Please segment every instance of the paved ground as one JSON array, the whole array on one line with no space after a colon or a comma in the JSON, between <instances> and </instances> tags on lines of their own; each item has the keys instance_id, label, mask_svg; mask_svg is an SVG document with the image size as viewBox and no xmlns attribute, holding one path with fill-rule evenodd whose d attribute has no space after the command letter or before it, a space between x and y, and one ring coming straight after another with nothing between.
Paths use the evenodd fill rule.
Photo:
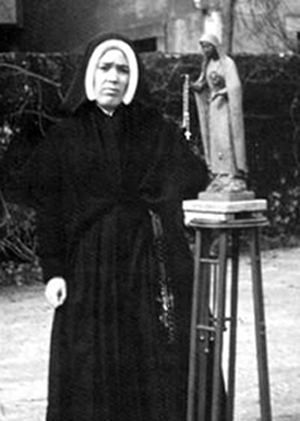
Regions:
<instances>
[{"instance_id":1,"label":"paved ground","mask_svg":"<svg viewBox=\"0 0 300 421\"><path fill-rule=\"evenodd\" d=\"M45 412L48 347L52 312L44 300L43 286L35 285L28 287L1 287L0 292L0 421L43 421ZM273 421L300 421L300 291L300 248L290 250L270 251L262 253L266 321L267 325L268 350ZM260 419L254 335L249 259L245 256L241 263L238 333L237 368L235 419L239 421L251 421Z\"/></svg>"}]
</instances>

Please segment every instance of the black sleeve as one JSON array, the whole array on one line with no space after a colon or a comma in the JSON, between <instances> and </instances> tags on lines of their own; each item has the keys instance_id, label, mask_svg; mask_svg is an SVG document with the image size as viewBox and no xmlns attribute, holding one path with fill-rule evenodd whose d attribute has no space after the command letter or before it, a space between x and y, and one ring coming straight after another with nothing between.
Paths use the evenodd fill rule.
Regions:
<instances>
[{"instance_id":1,"label":"black sleeve","mask_svg":"<svg viewBox=\"0 0 300 421\"><path fill-rule=\"evenodd\" d=\"M186 139L184 138L183 134L178 128L173 126L169 132L168 136L169 138L168 142L171 146L172 150L170 153L170 161L171 167L170 172L173 173L174 178L173 183L176 184L178 191L180 200L184 200L197 198L198 193L206 188L208 180L208 173L206 165L202 159L194 153Z\"/></svg>"},{"instance_id":2,"label":"black sleeve","mask_svg":"<svg viewBox=\"0 0 300 421\"><path fill-rule=\"evenodd\" d=\"M181 197L183 200L197 198L198 193L202 191L206 188L208 181L208 173L206 165L191 149L187 141L182 136L178 136L177 149L176 153L177 155L177 163L179 175Z\"/></svg>"}]
</instances>

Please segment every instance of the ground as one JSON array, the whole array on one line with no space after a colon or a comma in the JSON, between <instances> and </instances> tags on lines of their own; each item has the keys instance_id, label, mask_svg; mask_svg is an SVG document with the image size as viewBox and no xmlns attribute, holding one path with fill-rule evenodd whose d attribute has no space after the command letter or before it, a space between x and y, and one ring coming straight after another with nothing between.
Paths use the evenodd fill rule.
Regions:
<instances>
[{"instance_id":1,"label":"ground","mask_svg":"<svg viewBox=\"0 0 300 421\"><path fill-rule=\"evenodd\" d=\"M0 293L0 421L43 421L46 406L49 339L53 312L44 299L43 285L37 284L29 286L1 287ZM300 248L262 252L262 265L266 322L271 402L274 421L300 421L300 415L300 307L299 303L300 295ZM253 307L249 258L246 254L242 259L240 269L237 363L237 375L235 401L235 421L252 421L260 419L260 415L253 317Z\"/></svg>"}]
</instances>

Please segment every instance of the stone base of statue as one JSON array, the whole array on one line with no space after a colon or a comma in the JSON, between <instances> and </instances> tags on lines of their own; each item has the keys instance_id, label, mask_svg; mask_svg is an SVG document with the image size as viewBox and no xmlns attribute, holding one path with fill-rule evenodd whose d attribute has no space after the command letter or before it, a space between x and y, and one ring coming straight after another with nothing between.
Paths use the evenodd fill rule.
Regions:
<instances>
[{"instance_id":1,"label":"stone base of statue","mask_svg":"<svg viewBox=\"0 0 300 421\"><path fill-rule=\"evenodd\" d=\"M193 220L198 220L216 222L226 222L242 220L246 220L259 221L265 219L265 215L264 214L267 209L267 201L264 199L226 201L227 200L203 200L195 199L193 200L188 200L183 202L183 209L185 217L185 222L187 225Z\"/></svg>"},{"instance_id":2,"label":"stone base of statue","mask_svg":"<svg viewBox=\"0 0 300 421\"><path fill-rule=\"evenodd\" d=\"M206 191L199 193L198 198L199 200L210 201L237 201L254 200L255 198L255 193L252 191L244 190L246 191L238 191L236 192L232 191L228 191L214 192Z\"/></svg>"}]
</instances>

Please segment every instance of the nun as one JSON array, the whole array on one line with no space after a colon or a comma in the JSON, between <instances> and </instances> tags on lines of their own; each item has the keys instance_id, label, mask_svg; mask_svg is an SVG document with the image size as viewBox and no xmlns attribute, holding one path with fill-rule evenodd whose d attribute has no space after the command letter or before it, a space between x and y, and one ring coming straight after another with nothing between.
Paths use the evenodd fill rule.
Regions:
<instances>
[{"instance_id":1,"label":"nun","mask_svg":"<svg viewBox=\"0 0 300 421\"><path fill-rule=\"evenodd\" d=\"M55 310L51 338L47 417L47 421L181 421L185 418L190 317L193 262L183 223L182 200L194 197L206 184L206 167L190 150L176 125L165 120L149 100L146 90L142 65L130 41L120 35L109 34L100 36L89 43L64 102L64 119L51 127L45 139L40 142L25 167L22 182L28 201L37 211L37 232L41 265L46 286L46 297Z\"/></svg>"}]
</instances>

